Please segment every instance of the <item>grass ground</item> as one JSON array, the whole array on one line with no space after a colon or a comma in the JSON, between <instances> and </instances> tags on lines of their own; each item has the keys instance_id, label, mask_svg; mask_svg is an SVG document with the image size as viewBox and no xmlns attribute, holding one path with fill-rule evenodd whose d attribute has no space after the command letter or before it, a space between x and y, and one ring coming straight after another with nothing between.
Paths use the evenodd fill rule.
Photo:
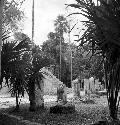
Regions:
<instances>
[{"instance_id":1,"label":"grass ground","mask_svg":"<svg viewBox=\"0 0 120 125\"><path fill-rule=\"evenodd\" d=\"M13 115L21 117L22 119L29 120L33 122L36 122L48 125L74 125L72 124L77 125L90 125L90 123L93 123L101 119L101 117L106 118L104 117L108 118L109 117L108 108L106 107L91 104L93 105L91 106L89 105L75 104L76 110L77 111L71 114L50 114L48 108L47 108L43 110L38 110L35 112L29 112L28 110L28 106L27 104L25 105L21 105L20 110L19 112L10 112L14 109L13 108L9 108L9 110L5 111L4 109L4 112L8 112L9 114L13 114Z\"/></svg>"},{"instance_id":2,"label":"grass ground","mask_svg":"<svg viewBox=\"0 0 120 125\"><path fill-rule=\"evenodd\" d=\"M35 112L29 112L29 104L27 103L21 104L19 112L12 112L14 107L13 106L7 109L1 109L1 111L17 116L21 117L21 119L29 120L29 121L41 123L45 125L89 125L96 122L100 120L110 120L108 107L107 104L107 100L106 96L101 96L100 98L96 97L93 100L96 102L93 104L86 104L80 101L79 100L79 99L74 100L74 102L72 102L75 106L76 112L69 114L50 114L49 109L52 105L53 106L57 104L53 101L54 102L45 102L45 109L40 109Z\"/></svg>"}]
</instances>

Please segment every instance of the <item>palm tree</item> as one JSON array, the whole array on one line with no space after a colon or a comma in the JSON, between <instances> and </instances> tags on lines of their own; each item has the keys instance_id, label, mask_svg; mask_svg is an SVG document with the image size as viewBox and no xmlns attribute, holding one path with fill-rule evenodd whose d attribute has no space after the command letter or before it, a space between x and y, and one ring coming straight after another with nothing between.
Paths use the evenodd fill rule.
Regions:
<instances>
[{"instance_id":1,"label":"palm tree","mask_svg":"<svg viewBox=\"0 0 120 125\"><path fill-rule=\"evenodd\" d=\"M62 38L63 36L63 34L68 32L68 26L69 28L68 23L68 22L64 16L62 15L58 15L57 19L56 19L54 24L55 28L55 30Z\"/></svg>"},{"instance_id":2,"label":"palm tree","mask_svg":"<svg viewBox=\"0 0 120 125\"><path fill-rule=\"evenodd\" d=\"M30 49L29 42L30 42L28 38L23 39L25 40L19 41L15 41L17 40L11 41L7 38L8 36L5 37L3 34L2 40L2 44L1 59L1 84L2 86L2 81L4 77L6 79L6 83L11 89L11 94L17 95L16 96L16 106L17 110L19 106L18 102L18 98L20 94L24 95L24 91L26 87L26 77L27 75L25 71L26 67L29 63L29 53ZM11 82L8 82L9 81Z\"/></svg>"},{"instance_id":3,"label":"palm tree","mask_svg":"<svg viewBox=\"0 0 120 125\"><path fill-rule=\"evenodd\" d=\"M62 63L61 65L62 61L62 44L64 43L64 39L63 34L66 33L67 33L68 29L69 25L68 27L68 22L64 16L63 15L59 15L55 21L54 26L55 26L55 30L58 35L60 43L59 45L60 51L60 62L59 66L60 64L59 75L59 79L62 80L61 77L62 73L61 68Z\"/></svg>"},{"instance_id":4,"label":"palm tree","mask_svg":"<svg viewBox=\"0 0 120 125\"><path fill-rule=\"evenodd\" d=\"M49 66L51 61L50 60L48 56L46 56L44 52L43 53L39 46L34 45L34 47L32 49L32 59L31 63L30 72L28 83L28 88L29 92L28 95L29 93L30 106L29 110L31 111L35 111L37 109L35 108L42 107L42 109L44 105L43 96L44 92L43 94L43 81L42 81L44 77L43 76L40 71L40 69L46 66Z\"/></svg>"},{"instance_id":5,"label":"palm tree","mask_svg":"<svg viewBox=\"0 0 120 125\"><path fill-rule=\"evenodd\" d=\"M80 12L74 13L75 14L81 14L87 18L89 20L85 21L84 20L84 24L87 28L83 35L78 41L80 41L81 45L87 44L91 45L93 55L94 54L102 54L104 61L105 67L107 94L109 108L110 112L110 116L114 119L118 118L117 117L117 114L119 102L118 94L120 87L119 80L120 82L120 34L120 29L119 31L120 25L120 1L118 0L112 0L107 2L102 0L99 0L100 4L99 6L96 6L94 2L91 1L93 0L76 0L77 2L77 4L72 4L69 6L74 7L80 9Z\"/></svg>"}]
</instances>

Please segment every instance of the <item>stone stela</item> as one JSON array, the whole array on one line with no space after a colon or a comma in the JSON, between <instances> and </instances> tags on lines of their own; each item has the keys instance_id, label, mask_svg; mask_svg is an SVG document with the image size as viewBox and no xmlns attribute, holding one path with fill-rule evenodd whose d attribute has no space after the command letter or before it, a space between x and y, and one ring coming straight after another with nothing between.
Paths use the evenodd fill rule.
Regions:
<instances>
[{"instance_id":1,"label":"stone stela","mask_svg":"<svg viewBox=\"0 0 120 125\"><path fill-rule=\"evenodd\" d=\"M58 104L60 101L63 105L64 104L68 101L67 100L66 87L64 84L63 84L59 84L58 88L57 89L57 100Z\"/></svg>"}]
</instances>

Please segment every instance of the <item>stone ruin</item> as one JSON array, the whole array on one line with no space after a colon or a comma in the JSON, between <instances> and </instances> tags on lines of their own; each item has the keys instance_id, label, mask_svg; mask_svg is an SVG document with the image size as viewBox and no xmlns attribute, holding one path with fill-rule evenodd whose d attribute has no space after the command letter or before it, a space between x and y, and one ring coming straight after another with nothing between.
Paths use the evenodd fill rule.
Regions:
<instances>
[{"instance_id":1,"label":"stone ruin","mask_svg":"<svg viewBox=\"0 0 120 125\"><path fill-rule=\"evenodd\" d=\"M83 82L81 79L81 81L78 79L73 80L72 83L72 87L74 95L74 97L81 97L82 95L82 97L86 95L87 94L96 93L94 92L102 90L105 88L101 85L101 81L100 83L98 79L95 80L92 76L91 78L87 79L83 79Z\"/></svg>"},{"instance_id":2,"label":"stone ruin","mask_svg":"<svg viewBox=\"0 0 120 125\"><path fill-rule=\"evenodd\" d=\"M67 99L66 86L58 79L47 69L46 68L42 68L39 72L43 74L42 75L45 77L41 80L39 80L40 86L40 88L36 83L35 88L35 98L36 104L38 107L43 105L44 103L44 101L43 96L46 95L57 95L57 99L59 100L56 100L62 104L66 103L67 101Z\"/></svg>"}]
</instances>

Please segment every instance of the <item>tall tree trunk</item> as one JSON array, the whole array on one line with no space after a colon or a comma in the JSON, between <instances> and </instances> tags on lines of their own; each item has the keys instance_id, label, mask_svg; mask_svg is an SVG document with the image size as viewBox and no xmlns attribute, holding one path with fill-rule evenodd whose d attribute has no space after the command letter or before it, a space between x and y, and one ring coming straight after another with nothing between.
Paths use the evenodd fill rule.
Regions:
<instances>
[{"instance_id":1,"label":"tall tree trunk","mask_svg":"<svg viewBox=\"0 0 120 125\"><path fill-rule=\"evenodd\" d=\"M117 104L116 106L117 103L118 91L116 91L117 87L116 89L117 85L116 87L115 82L113 82L117 80L113 79L112 81L113 74L114 75L113 73L112 76L110 75L111 76L110 81L109 81L111 85L109 85L110 89L109 94L109 105L110 115L113 119L117 119ZM117 82L117 84L118 84L118 83ZM116 93L116 94L115 95L115 93ZM114 80L114 81L113 81L113 80Z\"/></svg>"},{"instance_id":2,"label":"tall tree trunk","mask_svg":"<svg viewBox=\"0 0 120 125\"><path fill-rule=\"evenodd\" d=\"M30 88L29 95L30 106L29 109L31 111L35 111L36 109L35 96L35 91L33 87L31 90Z\"/></svg>"},{"instance_id":3,"label":"tall tree trunk","mask_svg":"<svg viewBox=\"0 0 120 125\"><path fill-rule=\"evenodd\" d=\"M18 95L18 91L16 91L16 96L15 94L16 98L16 110L19 110L19 106Z\"/></svg>"},{"instance_id":4,"label":"tall tree trunk","mask_svg":"<svg viewBox=\"0 0 120 125\"><path fill-rule=\"evenodd\" d=\"M2 50L1 48L2 46L2 22L3 24L2 20L3 22L2 13L4 4L4 0L0 0L0 13L1 11L0 18L0 50ZM1 77L1 51L0 52L0 79ZM1 83L0 83L1 85L3 84Z\"/></svg>"},{"instance_id":5,"label":"tall tree trunk","mask_svg":"<svg viewBox=\"0 0 120 125\"><path fill-rule=\"evenodd\" d=\"M35 84L33 79L32 76L29 80L29 86L28 84L29 88L29 97L30 105L29 110L31 111L35 111L36 109L35 96Z\"/></svg>"},{"instance_id":6,"label":"tall tree trunk","mask_svg":"<svg viewBox=\"0 0 120 125\"><path fill-rule=\"evenodd\" d=\"M32 9L32 42L34 42L34 0L33 0Z\"/></svg>"},{"instance_id":7,"label":"tall tree trunk","mask_svg":"<svg viewBox=\"0 0 120 125\"><path fill-rule=\"evenodd\" d=\"M106 85L107 91L108 104L110 113L110 115L114 121L115 120L117 119L117 114L119 102L118 94L120 87L119 81L120 79L120 57L115 64L111 66L111 67L110 69L110 65L108 69L106 67L111 64L106 63L105 66ZM108 75L109 73L109 77Z\"/></svg>"},{"instance_id":8,"label":"tall tree trunk","mask_svg":"<svg viewBox=\"0 0 120 125\"><path fill-rule=\"evenodd\" d=\"M41 79L39 80L36 80L36 78L34 74L31 79L30 77L29 88L29 96L30 106L29 110L32 111L34 111L38 108L44 108L44 101L43 97L44 93L43 94L44 90L43 92L44 87L43 89L44 85ZM37 81L38 83L35 82Z\"/></svg>"}]
</instances>

